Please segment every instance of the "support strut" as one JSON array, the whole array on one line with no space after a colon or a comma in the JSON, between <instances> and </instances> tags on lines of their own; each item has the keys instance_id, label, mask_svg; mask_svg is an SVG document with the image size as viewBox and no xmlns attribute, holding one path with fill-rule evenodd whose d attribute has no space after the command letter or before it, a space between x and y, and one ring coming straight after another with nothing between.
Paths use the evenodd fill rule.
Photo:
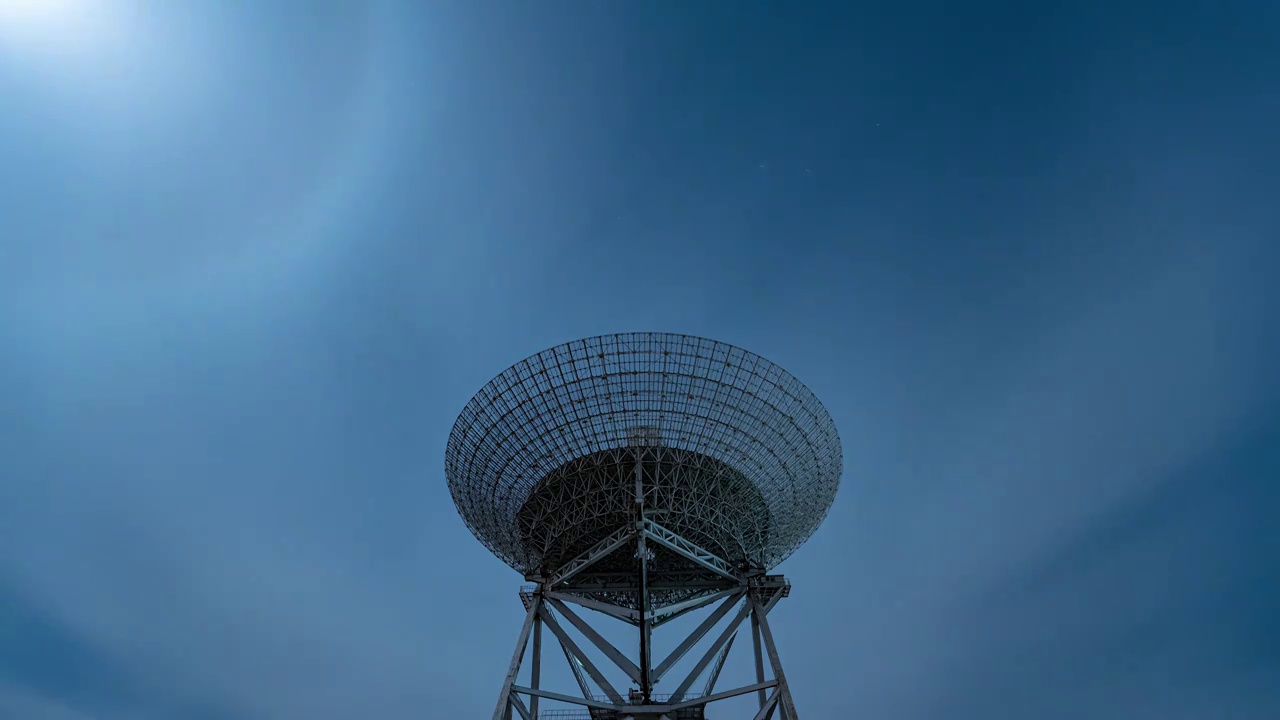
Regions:
<instances>
[{"instance_id":1,"label":"support strut","mask_svg":"<svg viewBox=\"0 0 1280 720\"><path fill-rule=\"evenodd\" d=\"M609 593L591 573L580 574L582 588L549 582L521 591L528 612L492 720L538 720L544 700L575 704L590 712L593 720L670 720L677 717L704 718L705 705L725 698L755 694L754 720L799 720L767 616L780 599L789 594L790 584L779 575L740 575L735 589L695 588L692 597L655 606L655 596L651 581L652 547L645 532L630 532L636 539L635 561L639 571L628 591ZM651 641L656 617L704 608L710 611L698 626L689 630L667 657L655 665ZM542 644L544 627L558 642L579 685L581 697L543 689ZM721 672L740 632L750 632L755 673L749 684L718 691ZM640 629L638 663L596 629L601 622L620 622ZM694 649L697 660L667 695L654 695L654 686ZM636 464L636 528L645 525L643 466ZM529 687L517 683L523 659L531 644L532 655ZM600 666L584 649L606 656L610 662ZM571 603L600 613L579 614L569 607ZM608 568L599 574L607 578Z\"/></svg>"}]
</instances>

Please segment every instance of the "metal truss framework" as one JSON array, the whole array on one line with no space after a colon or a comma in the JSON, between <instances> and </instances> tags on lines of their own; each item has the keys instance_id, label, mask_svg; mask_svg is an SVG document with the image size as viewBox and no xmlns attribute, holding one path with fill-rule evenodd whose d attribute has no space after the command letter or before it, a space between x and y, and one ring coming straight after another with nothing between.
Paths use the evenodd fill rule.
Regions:
<instances>
[{"instance_id":1,"label":"metal truss framework","mask_svg":"<svg viewBox=\"0 0 1280 720\"><path fill-rule=\"evenodd\" d=\"M462 411L449 436L444 462L451 495L467 527L492 552L536 584L521 593L527 615L493 716L494 720L704 720L706 705L730 697L757 694L756 720L799 720L766 617L790 588L783 576L766 574L811 536L832 506L842 470L842 450L833 421L819 400L789 373L757 355L723 343L674 333L630 333L589 338L554 347L513 365L481 389ZM748 618L756 666L756 682L726 691L716 688L726 658ZM579 687L576 696L541 687L543 632L555 636ZM670 621L701 609L709 613L666 657L654 658L653 632ZM636 652L624 652L610 643L582 613L583 608L637 628ZM576 717L538 707L548 699L578 706ZM532 643L530 685L516 682ZM674 692L655 696L655 686L665 679ZM674 669L687 657L694 665L679 677ZM599 666L583 649L593 647L604 659Z\"/></svg>"},{"instance_id":2,"label":"metal truss framework","mask_svg":"<svg viewBox=\"0 0 1280 720\"><path fill-rule=\"evenodd\" d=\"M790 584L780 575L722 573L725 561L644 518L628 532L606 538L586 557L575 558L539 584L523 588L520 595L527 612L492 720L703 720L708 703L755 692L759 706L753 720L799 720L767 617L771 609L790 592ZM695 584L691 598L656 609L649 609L643 597L652 590L644 565L648 543L655 542L708 571ZM741 687L716 691L722 667L740 631L749 619L757 682ZM655 664L649 654L651 630L685 613L714 606L714 610L665 657ZM541 687L542 640L544 629L556 638L576 680L579 692L573 695ZM591 623L569 605L590 609L639 628L639 662L604 638ZM639 573L595 572L599 562L620 547L632 547L641 566ZM566 631L566 623L609 661L615 674L620 671L632 685L624 694L586 653L577 639ZM674 691L665 696L652 693L655 684L668 676L676 664L701 645L705 646L694 665L680 680ZM602 589L636 598L631 607L597 599ZM577 705L579 711L540 710L541 699ZM516 683L527 654L531 660L530 685ZM720 630L709 644L702 642L719 626ZM700 693L693 688L702 679ZM690 580L679 583L689 590Z\"/></svg>"},{"instance_id":3,"label":"metal truss framework","mask_svg":"<svg viewBox=\"0 0 1280 720\"><path fill-rule=\"evenodd\" d=\"M822 522L835 497L843 464L839 436L828 413L812 392L786 371L754 353L707 339L669 333L628 333L587 338L551 348L513 365L482 388L465 407L451 431L446 450L446 473L454 502L471 532L502 560L532 579L577 571L567 562L619 533L632 520L632 474L642 465L646 506L654 522L724 560L718 574L773 568L804 542Z\"/></svg>"}]
</instances>

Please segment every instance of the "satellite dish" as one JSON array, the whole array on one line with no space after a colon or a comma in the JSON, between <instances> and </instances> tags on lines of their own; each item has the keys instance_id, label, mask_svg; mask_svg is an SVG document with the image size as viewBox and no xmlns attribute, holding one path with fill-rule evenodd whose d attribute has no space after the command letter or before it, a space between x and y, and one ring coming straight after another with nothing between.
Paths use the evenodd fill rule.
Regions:
<instances>
[{"instance_id":1,"label":"satellite dish","mask_svg":"<svg viewBox=\"0 0 1280 720\"><path fill-rule=\"evenodd\" d=\"M518 671L530 628L550 627L558 635L574 668L583 670L603 691L607 702L594 702L583 672L578 672L589 717L699 717L713 695L717 668L698 704L689 686L717 660L713 652L669 699L657 700L652 687L679 657L653 664L650 631L675 616L721 601L720 620L733 604L742 605L736 623L751 615L777 660L764 614L790 589L784 578L766 574L812 536L832 506L842 471L841 442L831 417L814 394L785 370L753 353L717 341L670 333L629 333L592 337L553 347L514 364L483 387L458 416L447 443L445 470L452 496L466 525L486 547L536 585L522 593L529 613L514 667ZM632 662L596 634L565 603L576 603L640 627L639 663ZM556 614L564 616L611 658L635 686L625 697L560 632ZM510 673L494 720L513 710L525 715L520 693L529 695L535 715L539 690L517 687ZM790 720L797 718L779 664L774 663L773 694L760 693L761 707L781 703ZM733 633L723 636L714 653L727 653ZM708 631L681 644L681 656Z\"/></svg>"}]
</instances>

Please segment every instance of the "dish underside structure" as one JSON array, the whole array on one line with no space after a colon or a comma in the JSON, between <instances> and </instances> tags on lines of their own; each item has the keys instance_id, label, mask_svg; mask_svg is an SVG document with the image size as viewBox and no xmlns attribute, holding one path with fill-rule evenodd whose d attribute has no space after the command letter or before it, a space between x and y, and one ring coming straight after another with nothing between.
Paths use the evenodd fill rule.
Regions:
<instances>
[{"instance_id":1,"label":"dish underside structure","mask_svg":"<svg viewBox=\"0 0 1280 720\"><path fill-rule=\"evenodd\" d=\"M479 391L457 419L446 448L446 473L453 498L466 525L483 544L532 583L520 591L527 615L493 718L702 719L709 703L750 692L758 695L759 717L797 718L767 620L768 612L791 590L788 581L770 571L808 539L830 511L841 477L842 455L838 432L821 402L797 379L762 357L730 345L692 336L662 333L631 333L593 337L550 348L511 366ZM757 681L732 690L716 690L720 671L740 629L749 620L756 659ZM577 694L540 688L542 628L556 636L578 684ZM665 657L653 658L653 630L679 616L708 609L707 617ZM593 621L630 623L639 633L627 653L595 631ZM686 656L699 658L686 673L670 673ZM520 680L526 654L530 655L527 684ZM569 704L578 710L540 709L550 704Z\"/></svg>"}]
</instances>

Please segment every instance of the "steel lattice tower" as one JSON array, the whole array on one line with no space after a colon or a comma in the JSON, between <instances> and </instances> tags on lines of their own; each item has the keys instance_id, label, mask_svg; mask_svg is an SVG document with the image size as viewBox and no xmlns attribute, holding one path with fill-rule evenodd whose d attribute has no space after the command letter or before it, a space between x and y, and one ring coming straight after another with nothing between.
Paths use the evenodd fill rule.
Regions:
<instances>
[{"instance_id":1,"label":"steel lattice tower","mask_svg":"<svg viewBox=\"0 0 1280 720\"><path fill-rule=\"evenodd\" d=\"M535 584L520 589L527 615L493 716L494 720L549 718L538 702L548 699L580 706L577 717L599 720L701 720L708 702L757 692L760 720L779 714L785 720L799 720L766 616L791 589L786 578L768 572L810 537L830 509L841 477L842 455L837 429L820 401L792 375L757 355L723 343L678 334L632 333L588 338L551 348L513 365L486 385L467 405L452 428L446 452L446 473L453 499L468 528L492 552ZM740 629L749 618L757 681L741 688L716 691L720 671ZM576 696L540 687L543 628L557 639L579 685ZM715 609L664 658L653 658L652 631L677 617L713 605ZM615 647L580 613L585 607L601 621L621 621L637 628L634 655ZM631 683L624 693L586 653L564 624L571 625ZM655 685L700 644L705 646L693 667L664 695L654 694ZM532 639L530 685L516 682ZM701 641L719 627L709 645Z\"/></svg>"}]
</instances>

